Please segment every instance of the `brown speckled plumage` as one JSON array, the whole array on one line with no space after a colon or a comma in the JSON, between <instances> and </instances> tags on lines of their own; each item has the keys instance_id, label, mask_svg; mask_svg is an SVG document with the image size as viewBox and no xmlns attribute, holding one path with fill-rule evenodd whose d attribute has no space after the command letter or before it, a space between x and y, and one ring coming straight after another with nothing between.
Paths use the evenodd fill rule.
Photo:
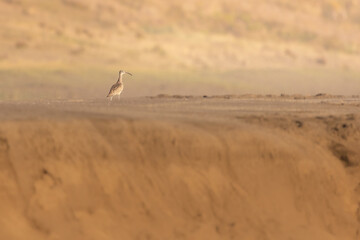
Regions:
<instances>
[{"instance_id":1,"label":"brown speckled plumage","mask_svg":"<svg viewBox=\"0 0 360 240\"><path fill-rule=\"evenodd\" d=\"M113 85L112 86L107 97L112 97L116 95L120 95L123 89L123 84L122 82L118 82Z\"/></svg>"}]
</instances>

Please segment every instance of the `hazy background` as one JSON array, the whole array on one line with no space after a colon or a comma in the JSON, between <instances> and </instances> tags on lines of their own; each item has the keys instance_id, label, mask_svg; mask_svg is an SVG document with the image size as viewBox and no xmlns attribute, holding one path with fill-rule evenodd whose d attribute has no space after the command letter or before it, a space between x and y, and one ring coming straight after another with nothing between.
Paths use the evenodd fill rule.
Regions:
<instances>
[{"instance_id":1,"label":"hazy background","mask_svg":"<svg viewBox=\"0 0 360 240\"><path fill-rule=\"evenodd\" d=\"M15 100L65 98L104 98L110 87L116 80L119 68L134 73L133 78L126 76L126 85L123 96L142 96L162 93L175 94L243 94L247 93L274 94L315 94L321 92L351 95L360 93L360 0L254 0L250 1L228 0L176 0L170 1L148 0L0 0L0 100Z\"/></svg>"}]
</instances>

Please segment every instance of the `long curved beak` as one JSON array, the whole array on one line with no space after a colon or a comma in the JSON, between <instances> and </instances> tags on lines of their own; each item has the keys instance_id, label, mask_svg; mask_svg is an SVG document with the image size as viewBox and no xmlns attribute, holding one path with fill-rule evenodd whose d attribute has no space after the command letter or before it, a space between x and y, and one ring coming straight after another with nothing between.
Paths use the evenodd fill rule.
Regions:
<instances>
[{"instance_id":1,"label":"long curved beak","mask_svg":"<svg viewBox=\"0 0 360 240\"><path fill-rule=\"evenodd\" d=\"M131 73L127 72L124 73L131 75L132 77L133 75Z\"/></svg>"}]
</instances>

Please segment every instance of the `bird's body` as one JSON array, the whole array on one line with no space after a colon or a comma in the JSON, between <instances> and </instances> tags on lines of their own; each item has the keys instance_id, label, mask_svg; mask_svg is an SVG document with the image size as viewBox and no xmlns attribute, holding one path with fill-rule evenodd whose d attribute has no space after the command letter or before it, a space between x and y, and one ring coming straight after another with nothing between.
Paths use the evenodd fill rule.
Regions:
<instances>
[{"instance_id":1,"label":"bird's body","mask_svg":"<svg viewBox=\"0 0 360 240\"><path fill-rule=\"evenodd\" d=\"M120 96L121 92L122 92L124 87L123 83L118 81L119 82L117 82L113 85L112 86L107 97L110 97L112 100L112 97L116 96Z\"/></svg>"},{"instance_id":2,"label":"bird's body","mask_svg":"<svg viewBox=\"0 0 360 240\"><path fill-rule=\"evenodd\" d=\"M124 86L122 79L122 75L126 73L132 76L132 74L124 71L122 70L120 70L119 73L119 77L116 83L111 87L109 92L107 96L110 100L111 101L114 96L118 96L120 100L120 94L122 93Z\"/></svg>"}]
</instances>

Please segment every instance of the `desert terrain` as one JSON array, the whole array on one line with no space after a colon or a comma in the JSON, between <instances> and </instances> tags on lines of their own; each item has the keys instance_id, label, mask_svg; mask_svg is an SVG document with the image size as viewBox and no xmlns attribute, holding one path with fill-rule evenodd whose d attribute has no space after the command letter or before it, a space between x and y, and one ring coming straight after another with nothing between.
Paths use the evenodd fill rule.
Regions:
<instances>
[{"instance_id":1,"label":"desert terrain","mask_svg":"<svg viewBox=\"0 0 360 240\"><path fill-rule=\"evenodd\" d=\"M265 96L259 95L193 96L162 95L152 97L127 98L109 103L103 99L85 100L65 100L22 102L0 102L0 117L0 239L232 239L359 239L360 215L360 170L359 166L360 152L360 100L358 96L348 97L319 94L318 96Z\"/></svg>"},{"instance_id":2,"label":"desert terrain","mask_svg":"<svg viewBox=\"0 0 360 240\"><path fill-rule=\"evenodd\" d=\"M164 239L325 240L360 240L360 25L360 0L171 0L0 0L0 240L160 240ZM120 100L107 101L106 97L121 68L134 76L124 76L125 87Z\"/></svg>"}]
</instances>

